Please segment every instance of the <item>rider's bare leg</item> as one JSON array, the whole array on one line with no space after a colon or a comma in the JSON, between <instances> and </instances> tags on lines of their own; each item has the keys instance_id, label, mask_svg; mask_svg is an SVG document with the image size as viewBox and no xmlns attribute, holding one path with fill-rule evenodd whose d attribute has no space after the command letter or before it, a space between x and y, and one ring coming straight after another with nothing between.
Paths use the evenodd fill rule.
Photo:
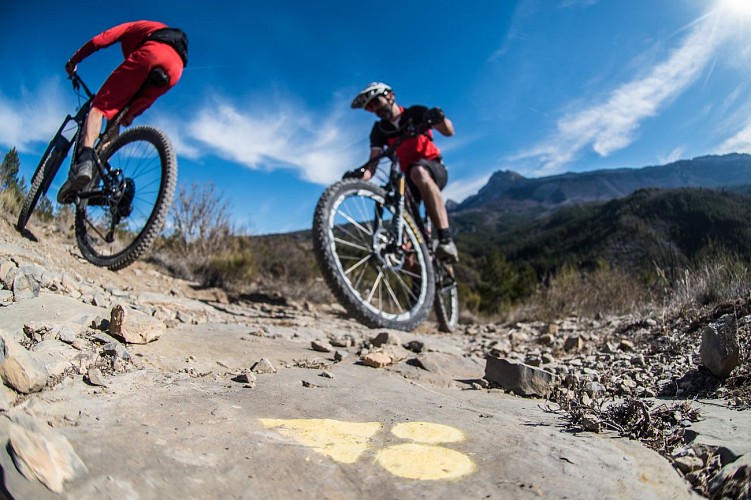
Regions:
<instances>
[{"instance_id":1,"label":"rider's bare leg","mask_svg":"<svg viewBox=\"0 0 751 500\"><path fill-rule=\"evenodd\" d=\"M449 222L447 213L440 190L427 170L420 165L411 167L409 174L411 180L417 188L425 204L426 210L431 220L437 229L444 229L449 227Z\"/></svg>"},{"instance_id":2,"label":"rider's bare leg","mask_svg":"<svg viewBox=\"0 0 751 500\"><path fill-rule=\"evenodd\" d=\"M447 213L440 190L428 171L421 166L417 165L412 167L409 172L410 179L418 189L425 204L428 215L437 229L439 243L436 249L436 256L441 259L451 262L459 262L458 252L449 232L449 222Z\"/></svg>"},{"instance_id":3,"label":"rider's bare leg","mask_svg":"<svg viewBox=\"0 0 751 500\"><path fill-rule=\"evenodd\" d=\"M84 125L84 137L83 146L86 147L93 148L96 140L100 134L104 116L100 110L94 107L92 107L89 112Z\"/></svg>"}]
</instances>

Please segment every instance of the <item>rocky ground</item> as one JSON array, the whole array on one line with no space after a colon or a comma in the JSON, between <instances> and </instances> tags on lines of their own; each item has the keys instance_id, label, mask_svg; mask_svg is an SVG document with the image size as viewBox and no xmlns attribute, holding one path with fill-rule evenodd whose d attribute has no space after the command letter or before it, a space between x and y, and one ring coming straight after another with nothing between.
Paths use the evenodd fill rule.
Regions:
<instances>
[{"instance_id":1,"label":"rocky ground","mask_svg":"<svg viewBox=\"0 0 751 500\"><path fill-rule=\"evenodd\" d=\"M81 258L76 246L51 227L33 225L22 239L7 220L0 219L0 334L2 341L0 408L7 418L0 420L8 457L0 457L7 496L42 498L51 491L77 498L176 497L203 493L214 496L249 497L247 481L253 482L254 492L272 495L348 497L364 494L380 498L417 494L493 496L690 496L689 490L708 497L748 498L751 481L751 420L746 411L751 403L749 368L751 301L746 298L711 309L648 317L565 318L551 323L530 321L511 324L466 324L454 335L439 334L431 322L410 333L367 329L350 320L337 304L296 303L260 293L241 302L217 289L200 289L142 262L116 273L91 266ZM739 354L734 363L708 353L710 333L724 334L729 321ZM289 439L331 459L306 473L290 448ZM448 450L460 428L476 449ZM507 451L515 458L501 473L488 465L508 460L492 458ZM411 470L439 452L444 453L433 469ZM189 487L176 464L190 468L195 484ZM381 444L371 463L355 459L368 454L375 441ZM252 474L238 471L239 462L253 462ZM711 372L728 368L733 363L731 374L719 378ZM391 437L377 440L392 423ZM625 470L621 461L633 462L635 470ZM199 417L208 401L212 408L205 417ZM296 479L279 481L290 470ZM248 444L234 456L238 442ZM364 422L378 422L372 432Z\"/></svg>"}]
</instances>

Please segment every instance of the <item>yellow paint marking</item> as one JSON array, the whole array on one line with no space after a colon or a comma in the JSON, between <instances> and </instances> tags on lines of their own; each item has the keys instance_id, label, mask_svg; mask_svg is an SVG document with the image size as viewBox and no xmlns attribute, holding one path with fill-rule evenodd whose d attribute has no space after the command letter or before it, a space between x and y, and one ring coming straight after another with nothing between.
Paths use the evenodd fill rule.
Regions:
<instances>
[{"instance_id":1,"label":"yellow paint marking","mask_svg":"<svg viewBox=\"0 0 751 500\"><path fill-rule=\"evenodd\" d=\"M400 438L428 444L459 442L464 441L465 437L462 431L450 426L439 424L424 422L408 422L395 425L391 430L394 435Z\"/></svg>"},{"instance_id":2,"label":"yellow paint marking","mask_svg":"<svg viewBox=\"0 0 751 500\"><path fill-rule=\"evenodd\" d=\"M382 450L379 454L377 460L384 468L393 474L403 478L423 480L442 480L455 479L473 472L475 467L472 461L464 454L444 447L411 443L391 446Z\"/></svg>"},{"instance_id":3,"label":"yellow paint marking","mask_svg":"<svg viewBox=\"0 0 751 500\"><path fill-rule=\"evenodd\" d=\"M381 428L382 424L375 422L360 423L339 421L327 419L259 419L266 428L272 428L281 434L295 439L300 443L341 463L353 463L357 461L361 454L369 448L370 440Z\"/></svg>"},{"instance_id":4,"label":"yellow paint marking","mask_svg":"<svg viewBox=\"0 0 751 500\"><path fill-rule=\"evenodd\" d=\"M423 422L399 423L391 428L391 432L395 437L414 442L391 445L380 450L375 461L393 474L406 479L429 480L452 480L475 472L475 465L469 457L463 453L435 444L465 441L465 437L461 430L445 425ZM338 462L350 464L355 462L367 451L378 446L372 440L383 426L377 422L356 423L339 421L328 419L260 419L261 424L283 435L294 439L299 443Z\"/></svg>"}]
</instances>

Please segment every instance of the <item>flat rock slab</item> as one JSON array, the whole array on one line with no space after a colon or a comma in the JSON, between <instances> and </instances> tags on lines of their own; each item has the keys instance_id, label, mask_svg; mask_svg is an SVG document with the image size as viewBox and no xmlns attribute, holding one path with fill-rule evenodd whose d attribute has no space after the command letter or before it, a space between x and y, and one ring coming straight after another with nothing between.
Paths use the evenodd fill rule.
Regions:
<instances>
[{"instance_id":1,"label":"flat rock slab","mask_svg":"<svg viewBox=\"0 0 751 500\"><path fill-rule=\"evenodd\" d=\"M68 438L90 473L66 485L65 492L72 498L120 498L135 495L140 498L280 498L402 498L409 497L508 498L528 495L561 498L688 498L694 495L665 459L634 441L595 434L573 435L563 431L558 417L541 412L537 402L485 391L460 391L420 386L390 372L345 362L334 366L335 379L318 377L318 370L285 367L274 374L258 376L256 389L248 389L226 377L171 374L147 368L111 378L109 388L87 386L78 380L69 380L30 403L30 410L51 422ZM304 387L303 381L315 381L314 387Z\"/></svg>"},{"instance_id":2,"label":"flat rock slab","mask_svg":"<svg viewBox=\"0 0 751 500\"><path fill-rule=\"evenodd\" d=\"M699 433L695 442L711 446L728 448L734 455L751 457L751 412L735 410L719 406L715 403L704 403L700 401L692 401L692 407L699 408L704 419L691 425L690 430Z\"/></svg>"},{"instance_id":3,"label":"flat rock slab","mask_svg":"<svg viewBox=\"0 0 751 500\"><path fill-rule=\"evenodd\" d=\"M76 323L87 316L94 317L98 315L109 318L109 309L85 304L73 298L56 294L42 293L38 297L15 303L11 306L0 309L0 328L16 336L22 335L24 325L31 322L40 323L51 323L55 324Z\"/></svg>"}]
</instances>

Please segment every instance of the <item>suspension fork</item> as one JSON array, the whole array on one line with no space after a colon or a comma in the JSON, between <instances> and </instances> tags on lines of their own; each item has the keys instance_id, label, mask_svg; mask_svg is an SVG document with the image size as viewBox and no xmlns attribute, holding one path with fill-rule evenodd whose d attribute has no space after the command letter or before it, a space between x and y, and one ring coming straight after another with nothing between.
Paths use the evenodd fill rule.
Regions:
<instances>
[{"instance_id":1,"label":"suspension fork","mask_svg":"<svg viewBox=\"0 0 751 500\"><path fill-rule=\"evenodd\" d=\"M400 245L403 240L404 224L405 194L406 183L404 174L400 173L397 180L397 197L394 218L394 226L395 244Z\"/></svg>"}]
</instances>

